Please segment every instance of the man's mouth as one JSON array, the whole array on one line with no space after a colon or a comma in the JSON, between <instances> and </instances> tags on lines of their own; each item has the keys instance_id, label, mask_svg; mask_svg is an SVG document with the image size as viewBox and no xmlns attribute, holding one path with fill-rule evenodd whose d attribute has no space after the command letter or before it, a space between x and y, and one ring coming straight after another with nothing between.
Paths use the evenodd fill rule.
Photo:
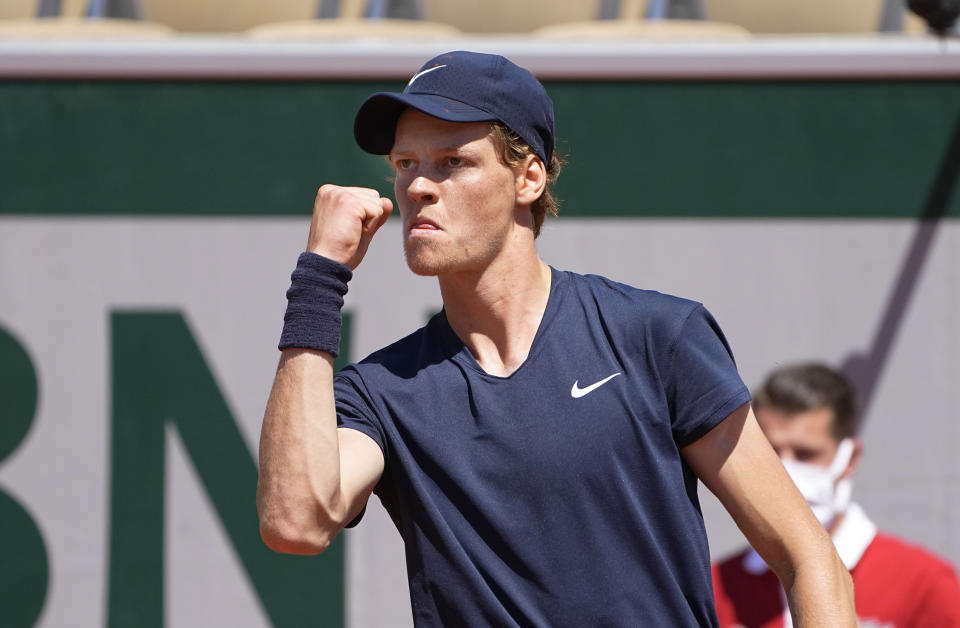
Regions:
<instances>
[{"instance_id":1,"label":"man's mouth","mask_svg":"<svg viewBox=\"0 0 960 628\"><path fill-rule=\"evenodd\" d=\"M412 222L410 229L412 231L416 231L420 230L425 231L433 231L440 230L440 227L431 221L426 219L417 219Z\"/></svg>"}]
</instances>

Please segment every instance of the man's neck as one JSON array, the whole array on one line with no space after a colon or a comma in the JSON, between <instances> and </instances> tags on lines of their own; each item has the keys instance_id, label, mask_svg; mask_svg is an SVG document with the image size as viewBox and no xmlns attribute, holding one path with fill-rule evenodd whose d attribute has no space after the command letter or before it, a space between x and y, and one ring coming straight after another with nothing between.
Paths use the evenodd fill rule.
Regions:
<instances>
[{"instance_id":1,"label":"man's neck","mask_svg":"<svg viewBox=\"0 0 960 628\"><path fill-rule=\"evenodd\" d=\"M535 250L520 260L499 259L482 271L440 276L440 286L447 318L452 329L471 352L479 365L489 374L505 377L511 374L526 360L546 308L551 286L551 270L536 254Z\"/></svg>"}]
</instances>

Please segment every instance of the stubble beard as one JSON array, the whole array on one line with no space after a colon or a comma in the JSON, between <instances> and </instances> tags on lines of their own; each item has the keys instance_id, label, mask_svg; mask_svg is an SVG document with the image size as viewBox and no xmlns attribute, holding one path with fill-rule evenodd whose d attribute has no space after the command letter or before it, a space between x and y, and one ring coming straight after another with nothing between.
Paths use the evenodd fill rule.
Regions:
<instances>
[{"instance_id":1,"label":"stubble beard","mask_svg":"<svg viewBox=\"0 0 960 628\"><path fill-rule=\"evenodd\" d=\"M451 245L451 243L415 242L405 241L404 246L404 252L407 264L413 273L420 276L438 276L445 273L460 272L481 269L486 265L489 251L481 248Z\"/></svg>"},{"instance_id":2,"label":"stubble beard","mask_svg":"<svg viewBox=\"0 0 960 628\"><path fill-rule=\"evenodd\" d=\"M487 234L484 238L479 237L469 237L473 244L467 244L467 237L453 240L433 241L426 239L405 239L403 245L405 258L408 266L413 273L420 276L438 276L445 273L460 272L481 271L489 265L506 245L509 229Z\"/></svg>"},{"instance_id":3,"label":"stubble beard","mask_svg":"<svg viewBox=\"0 0 960 628\"><path fill-rule=\"evenodd\" d=\"M412 243L407 240L404 244L404 254L408 266L413 273L420 276L437 276L443 271L446 265L443 262L443 256L438 254L434 247L429 246L425 243Z\"/></svg>"}]
</instances>

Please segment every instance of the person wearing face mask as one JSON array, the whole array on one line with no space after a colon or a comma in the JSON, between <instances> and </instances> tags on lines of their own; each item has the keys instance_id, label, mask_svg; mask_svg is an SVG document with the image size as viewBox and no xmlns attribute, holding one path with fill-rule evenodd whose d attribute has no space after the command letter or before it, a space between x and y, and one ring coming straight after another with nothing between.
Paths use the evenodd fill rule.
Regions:
<instances>
[{"instance_id":1,"label":"person wearing face mask","mask_svg":"<svg viewBox=\"0 0 960 628\"><path fill-rule=\"evenodd\" d=\"M852 385L842 374L823 364L792 364L773 371L753 398L753 406L759 425L778 454L784 466L819 521L831 535L839 555L853 576L857 616L862 627L889 628L960 628L960 587L954 567L926 550L879 531L860 506L851 500L853 476L864 450L862 442L853 435L858 402ZM750 548L713 565L712 572L717 612L721 628L776 628L793 626L779 582L756 552Z\"/></svg>"}]
</instances>

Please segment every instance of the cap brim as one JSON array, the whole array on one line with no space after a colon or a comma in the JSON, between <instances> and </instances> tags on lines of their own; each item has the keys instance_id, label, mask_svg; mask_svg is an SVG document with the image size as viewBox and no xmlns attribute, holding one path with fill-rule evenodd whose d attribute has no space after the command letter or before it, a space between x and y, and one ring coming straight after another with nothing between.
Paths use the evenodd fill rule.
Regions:
<instances>
[{"instance_id":1,"label":"cap brim","mask_svg":"<svg viewBox=\"0 0 960 628\"><path fill-rule=\"evenodd\" d=\"M396 127L399 117L408 106L434 117L453 122L476 122L496 120L496 116L475 107L439 95L382 92L373 94L364 101L357 112L354 123L354 134L356 142L364 151L374 154L388 155L394 144Z\"/></svg>"}]
</instances>

